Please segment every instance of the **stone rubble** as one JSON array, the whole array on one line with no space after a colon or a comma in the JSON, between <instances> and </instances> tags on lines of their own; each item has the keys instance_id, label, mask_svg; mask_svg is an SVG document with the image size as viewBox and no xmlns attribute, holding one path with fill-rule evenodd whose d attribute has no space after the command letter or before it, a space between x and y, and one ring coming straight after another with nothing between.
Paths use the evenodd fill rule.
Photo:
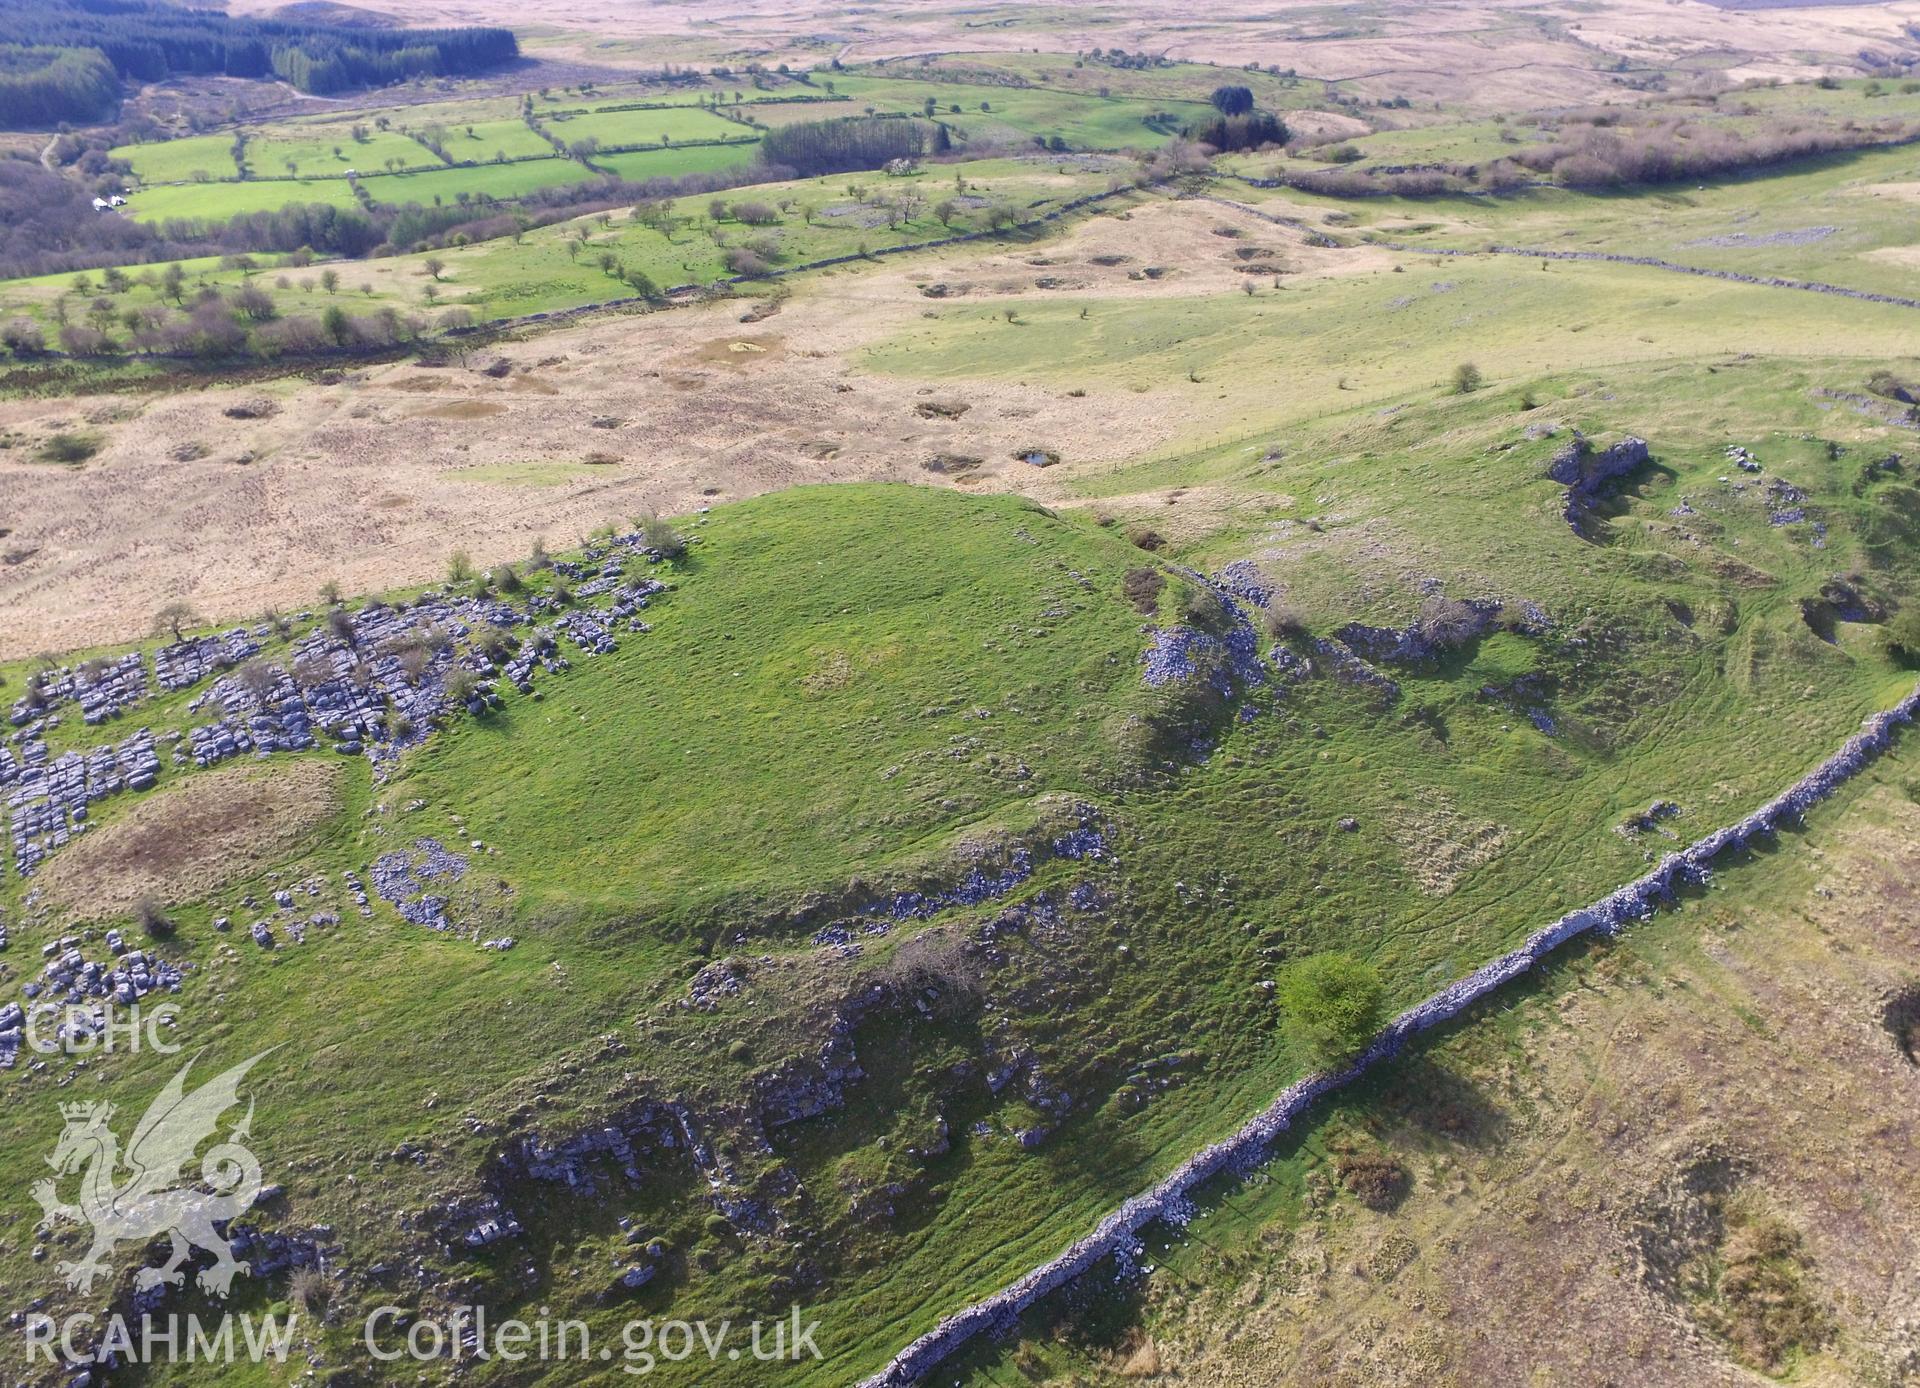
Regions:
<instances>
[{"instance_id":1,"label":"stone rubble","mask_svg":"<svg viewBox=\"0 0 1920 1388\"><path fill-rule=\"evenodd\" d=\"M1809 516L1803 504L1806 498L1803 491L1782 478L1776 477L1767 482L1766 497L1770 507L1768 519L1772 526L1783 526L1804 522Z\"/></svg>"},{"instance_id":2,"label":"stone rubble","mask_svg":"<svg viewBox=\"0 0 1920 1388\"><path fill-rule=\"evenodd\" d=\"M36 674L31 691L13 704L9 719L18 728L68 702L78 703L85 723L93 726L106 721L148 696L144 662L138 652L130 652L111 662L87 662L75 667L59 667Z\"/></svg>"},{"instance_id":3,"label":"stone rubble","mask_svg":"<svg viewBox=\"0 0 1920 1388\"><path fill-rule=\"evenodd\" d=\"M616 650L615 628L647 632L641 614L668 585L652 577L628 577L631 564L661 562L637 532L589 542L583 562L553 561L556 571L579 582L572 609L534 593L518 605L497 595L464 596L447 587L399 608L379 601L339 612L295 642L282 662L240 671L275 635L267 622L163 645L153 654L152 684L170 694L212 680L188 705L190 713L209 715L172 746L173 765L211 767L236 757L311 750L327 737L342 755L367 755L382 767L404 748L419 743L451 710L450 681L461 670L474 681L465 709L476 716L502 704L491 683L500 676L530 694L536 670L559 674L570 668L558 645L561 636L593 655ZM76 702L88 724L103 723L154 696L142 655L132 651L109 663L50 670L37 678L37 694L12 705L15 733L0 749L0 780L15 871L27 877L49 853L85 829L87 806L107 794L154 785L161 766L150 729L120 744L67 753L49 763L44 734L58 724L60 706ZM504 652L488 633L495 629L523 634Z\"/></svg>"},{"instance_id":4,"label":"stone rubble","mask_svg":"<svg viewBox=\"0 0 1920 1388\"><path fill-rule=\"evenodd\" d=\"M1445 618L1417 621L1403 628L1373 626L1353 621L1337 629L1333 636L1351 651L1372 664L1420 664L1439 659L1446 651L1505 625L1522 634L1536 636L1544 634L1552 624L1540 607L1529 602L1510 606L1495 598L1479 598L1449 604Z\"/></svg>"},{"instance_id":5,"label":"stone rubble","mask_svg":"<svg viewBox=\"0 0 1920 1388\"><path fill-rule=\"evenodd\" d=\"M1334 676L1352 685L1374 691L1384 704L1392 704L1401 697L1401 688L1396 682L1370 665L1338 638L1324 637L1314 639L1311 647L1316 657L1324 662Z\"/></svg>"},{"instance_id":6,"label":"stone rubble","mask_svg":"<svg viewBox=\"0 0 1920 1388\"><path fill-rule=\"evenodd\" d=\"M152 732L144 728L115 746L100 746L84 751L70 751L48 762L44 743L32 742L26 745L24 763L13 767L11 775L0 780L7 788L5 807L14 866L21 877L30 876L46 855L86 830L90 805L124 789L145 790L154 784L160 768Z\"/></svg>"},{"instance_id":7,"label":"stone rubble","mask_svg":"<svg viewBox=\"0 0 1920 1388\"><path fill-rule=\"evenodd\" d=\"M519 1222L497 1197L488 1194L473 1196L437 1207L428 1213L437 1237L450 1247L476 1252L501 1241L520 1237L525 1232Z\"/></svg>"},{"instance_id":8,"label":"stone rubble","mask_svg":"<svg viewBox=\"0 0 1920 1388\"><path fill-rule=\"evenodd\" d=\"M469 859L449 851L434 838L417 839L412 850L396 850L380 856L369 869L374 892L411 923L440 931L454 928L446 913L447 898L432 892L433 883L459 881L467 871Z\"/></svg>"},{"instance_id":9,"label":"stone rubble","mask_svg":"<svg viewBox=\"0 0 1920 1388\"><path fill-rule=\"evenodd\" d=\"M169 692L177 692L189 688L217 671L235 666L257 654L271 629L263 625L258 629L236 628L218 635L190 638L159 649L154 655L155 675L161 686Z\"/></svg>"},{"instance_id":10,"label":"stone rubble","mask_svg":"<svg viewBox=\"0 0 1920 1388\"><path fill-rule=\"evenodd\" d=\"M46 961L39 976L22 988L29 1005L58 1004L63 1010L51 1034L56 1040L97 1035L105 1029L109 1006L129 1007L154 992L178 993L189 965L177 965L145 950L129 948L117 932L109 932L105 941L111 960L87 960L79 936L68 936L48 943L43 950ZM17 1000L0 1009L0 1068L10 1068L16 1063L24 1032L25 1012Z\"/></svg>"},{"instance_id":11,"label":"stone rubble","mask_svg":"<svg viewBox=\"0 0 1920 1388\"><path fill-rule=\"evenodd\" d=\"M811 937L812 942L846 959L861 955L860 936L885 936L897 922L926 919L951 909L981 905L1005 896L1033 876L1036 866L1035 849L1016 843L1009 850L993 852L993 861L977 861L957 883L943 889L902 892L864 904L848 915L817 929ZM1109 857L1110 851L1091 805L1076 805L1077 826L1041 845L1040 860L1101 860ZM732 990L720 987L718 976L698 991L698 999L710 1009L712 999Z\"/></svg>"}]
</instances>

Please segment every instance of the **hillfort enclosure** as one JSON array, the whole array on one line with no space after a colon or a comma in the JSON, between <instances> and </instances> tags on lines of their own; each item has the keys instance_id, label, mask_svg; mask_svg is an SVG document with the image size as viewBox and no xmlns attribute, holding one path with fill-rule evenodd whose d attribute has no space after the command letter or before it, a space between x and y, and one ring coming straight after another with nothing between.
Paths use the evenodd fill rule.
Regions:
<instances>
[{"instance_id":1,"label":"hillfort enclosure","mask_svg":"<svg viewBox=\"0 0 1920 1388\"><path fill-rule=\"evenodd\" d=\"M0 1204L0 1303L34 1388L325 1383L844 1385L1907 1384L1920 1370L1913 1263L1920 995L1913 721L1920 695L1920 7L1752 3L1232 5L1192 15L1131 3L854 9L25 0L0 16Z\"/></svg>"}]
</instances>

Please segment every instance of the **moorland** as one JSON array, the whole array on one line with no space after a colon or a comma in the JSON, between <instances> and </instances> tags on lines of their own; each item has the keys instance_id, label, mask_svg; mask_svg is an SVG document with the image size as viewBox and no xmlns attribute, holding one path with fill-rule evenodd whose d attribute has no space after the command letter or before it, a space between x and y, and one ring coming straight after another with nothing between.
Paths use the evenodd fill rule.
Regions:
<instances>
[{"instance_id":1,"label":"moorland","mask_svg":"<svg viewBox=\"0 0 1920 1388\"><path fill-rule=\"evenodd\" d=\"M120 77L100 120L23 132L0 185L25 192L0 234L0 820L0 1003L69 998L88 1013L168 999L207 1073L260 1052L249 1141L274 1189L245 1219L253 1276L161 1292L168 1308L298 1315L288 1364L120 1364L111 1383L394 1382L362 1337L370 1309L572 1319L608 1345L633 1318L818 1318L823 1359L780 1367L780 1382L845 1385L1049 1258L1303 1077L1341 1065L1388 1019L1773 797L1914 691L1920 642L1918 41L1904 9L1606 5L1572 8L1350 6L1210 15L1186 30L1129 6L864 12L409 9L409 22L511 26L513 61L317 93L311 75ZM1131 1249L940 1364L958 1382L1904 1382L1913 1371L1910 1202L1913 751L1907 733L1799 824L1725 855L1650 920L1578 943L1347 1088ZM86 1238L27 1198L76 1098L139 1114L180 1067L169 1054L39 1055L0 1012L6 1135L1 1157L0 1288L22 1319L155 1304L132 1246L86 1291L58 1275ZM514 1385L619 1381L620 1363L442 1360L421 1375ZM675 1382L770 1382L764 1364L658 1364ZM360 51L324 26L299 52Z\"/></svg>"}]
</instances>

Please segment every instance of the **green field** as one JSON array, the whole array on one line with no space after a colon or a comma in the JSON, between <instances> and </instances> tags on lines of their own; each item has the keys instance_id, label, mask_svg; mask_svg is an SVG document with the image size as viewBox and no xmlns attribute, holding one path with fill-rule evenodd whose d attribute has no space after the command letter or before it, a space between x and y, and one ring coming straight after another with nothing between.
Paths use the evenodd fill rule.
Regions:
<instances>
[{"instance_id":1,"label":"green field","mask_svg":"<svg viewBox=\"0 0 1920 1388\"><path fill-rule=\"evenodd\" d=\"M1852 121L1866 124L1894 120L1910 120L1920 115L1920 93L1904 81L1851 78L1824 85L1802 82L1747 86L1719 97L1713 108L1727 119L1750 123L1760 117L1816 118L1822 121Z\"/></svg>"},{"instance_id":2,"label":"green field","mask_svg":"<svg viewBox=\"0 0 1920 1388\"><path fill-rule=\"evenodd\" d=\"M843 179L821 179L761 187L720 198L792 199L795 207L770 229L743 229L730 222L704 232L689 227L670 234L618 217L602 228L596 218L531 233L518 245L493 241L445 252L449 298L483 310L488 317L535 312L632 293L599 267L601 257L610 256L629 269L642 271L660 286L709 281L728 273L712 230L737 241L749 234L772 238L780 252L775 264L783 267L889 245L934 239L951 233L928 212L896 226L866 224L863 218L829 213L854 207ZM1062 185L1020 165L966 166L985 194L1026 205L1062 202L1100 186L1091 179ZM692 171L673 152L612 156L624 177ZM704 219L712 198L697 196L678 200L674 209L682 216ZM956 220L954 231L981 225L976 211ZM575 230L587 232L587 239L573 255L566 250ZM729 154L728 147L681 153ZM815 210L811 226L803 208Z\"/></svg>"},{"instance_id":3,"label":"green field","mask_svg":"<svg viewBox=\"0 0 1920 1388\"><path fill-rule=\"evenodd\" d=\"M933 100L937 117L951 126L957 139L988 143L1030 143L1033 139L1058 137L1075 149L1156 148L1181 126L1208 112L1204 102L1180 99L1152 102L1139 98L1106 97L1051 90L939 81L920 82L850 73L834 79L835 93L850 97L856 107L911 114L923 112L928 99Z\"/></svg>"},{"instance_id":4,"label":"green field","mask_svg":"<svg viewBox=\"0 0 1920 1388\"><path fill-rule=\"evenodd\" d=\"M486 97L409 105L355 107L350 115L307 117L246 125L249 170L256 179L288 178L286 163L290 158L303 178L338 176L350 168L365 174L387 172L389 159L401 170L440 168L441 160L406 132L437 133L454 164L492 164L498 155L510 160L549 157L555 153L551 143L522 120L517 98ZM657 145L664 134L669 142L737 139L751 136L751 129L702 108L715 97L742 111L777 101L782 92L748 92L739 103L723 81L711 87L603 84L589 94L568 89L532 95L537 116L547 128L566 142L591 137L607 148ZM236 180L231 134L186 135L115 147L109 156L127 161L142 185ZM814 104L811 119L847 113L843 103ZM783 88L797 96L821 96L819 90L794 81ZM635 103L667 109L610 110Z\"/></svg>"},{"instance_id":5,"label":"green field","mask_svg":"<svg viewBox=\"0 0 1920 1388\"><path fill-rule=\"evenodd\" d=\"M682 109L617 111L546 117L542 124L568 145L583 139L594 139L606 150L684 142L748 139L755 133L739 124L701 109Z\"/></svg>"},{"instance_id":6,"label":"green field","mask_svg":"<svg viewBox=\"0 0 1920 1388\"><path fill-rule=\"evenodd\" d=\"M158 222L176 219L203 222L223 222L237 215L275 210L296 203L321 204L341 208L354 208L359 205L345 178L301 177L200 184L192 183L162 185L138 190L130 196L124 212L143 221Z\"/></svg>"},{"instance_id":7,"label":"green field","mask_svg":"<svg viewBox=\"0 0 1920 1388\"><path fill-rule=\"evenodd\" d=\"M723 145L699 145L652 150L644 149L614 154L596 154L593 162L625 180L640 181L657 177L673 177L737 167L751 163L758 155L758 146L754 142Z\"/></svg>"},{"instance_id":8,"label":"green field","mask_svg":"<svg viewBox=\"0 0 1920 1388\"><path fill-rule=\"evenodd\" d=\"M1248 86L1261 108L1282 111L1315 105L1324 95L1324 85L1313 80L1202 62L1167 62L1147 67L1123 66L1051 52L996 52L950 54L924 64L918 59L893 60L873 66L873 74L894 76L897 80L911 80L916 66L929 76L950 75L964 78L970 69L1011 74L1033 87L1052 90L1137 99L1152 103L1172 101L1205 102L1216 87L1229 82Z\"/></svg>"},{"instance_id":9,"label":"green field","mask_svg":"<svg viewBox=\"0 0 1920 1388\"><path fill-rule=\"evenodd\" d=\"M1018 304L1019 323L1009 325L1000 306L947 308L866 354L872 367L930 381L1000 378L1147 390L1182 381L1196 405L1194 446L1270 423L1277 427L1363 402L1386 406L1420 385L1440 389L1459 360L1473 360L1496 383L1516 386L1544 372L1680 359L1732 360L1750 354L1880 357L1906 354L1913 347L1913 311L1813 295L1783 299L1780 291L1605 264L1555 264L1544 274L1533 261L1410 258L1401 272L1299 280L1254 295L1127 300L1037 298Z\"/></svg>"},{"instance_id":10,"label":"green field","mask_svg":"<svg viewBox=\"0 0 1920 1388\"><path fill-rule=\"evenodd\" d=\"M257 177L281 177L287 173L287 161L292 160L302 176L343 175L349 168L365 174L385 169L389 159L400 169L442 167L438 157L414 140L399 132L368 129L364 140L355 140L349 125L314 126L291 124L277 128L275 133L248 139L248 162Z\"/></svg>"},{"instance_id":11,"label":"green field","mask_svg":"<svg viewBox=\"0 0 1920 1388\"><path fill-rule=\"evenodd\" d=\"M854 199L844 177L763 185L720 198L790 203L774 227L749 229L709 222L711 195L682 197L670 207L678 220L671 231L639 224L623 213L531 229L519 241L503 238L430 253L445 264L441 281L423 272L424 252L362 262L336 261L294 273L268 275L206 259L183 263L195 284L229 289L246 281L269 291L284 314L314 313L327 301L312 292L317 276L330 269L341 277L355 312L387 304L424 311L426 286L487 319L550 311L632 294L632 288L600 267L604 255L664 286L711 281L730 274L716 236L738 242L747 230L777 247L776 266L790 266L890 245L930 240L984 226L984 209L999 201L1018 206L1028 216L1106 186L1100 174L1063 175L1044 161L996 160L963 165L973 202L944 227L930 210L944 191L927 177L912 181L926 203L915 216L891 226L875 209ZM575 162L556 160L368 178L363 183L374 197L425 204L492 186L499 195L592 176ZM640 180L735 167L752 159L754 145L728 145L642 151L596 159L623 178ZM54 301L64 290L72 295L73 276L41 276L0 284L0 314L27 313L53 328ZM326 194L346 185L336 180L223 185L216 191L240 196L277 187L299 192L287 201L349 203ZM150 218L185 215L167 205L175 193L210 191L166 188L139 194L129 209ZM164 303L156 288L134 286L119 298L120 310ZM883 188L851 184L889 195L906 183Z\"/></svg>"},{"instance_id":12,"label":"green field","mask_svg":"<svg viewBox=\"0 0 1920 1388\"><path fill-rule=\"evenodd\" d=\"M238 174L232 158L232 138L228 136L196 136L171 140L117 147L109 152L111 157L128 161L139 180L147 184L186 182L201 174L210 179L235 179Z\"/></svg>"},{"instance_id":13,"label":"green field","mask_svg":"<svg viewBox=\"0 0 1920 1388\"><path fill-rule=\"evenodd\" d=\"M764 100L728 108L757 124L772 127L806 121L815 121L860 114L863 107L844 98L828 99L796 99L789 100Z\"/></svg>"},{"instance_id":14,"label":"green field","mask_svg":"<svg viewBox=\"0 0 1920 1388\"><path fill-rule=\"evenodd\" d=\"M850 769L927 765L947 743L958 716L898 721L900 711L956 701L962 689L953 672L967 666L966 697L993 707L1017 700L1043 658L1059 681L1088 688L1087 703L1039 703L1021 718L1016 749L1048 790L1090 789L1085 770L1099 746L1100 711L1138 703L1131 671L1136 624L1125 610L1103 603L1044 637L1029 637L983 665L979 633L1033 624L1065 562L1092 574L1099 589L1118 584L1129 549L1006 500L974 508L927 489L834 489L800 492L716 514L701 530L698 572L688 575L671 623L632 660L612 663L591 699L568 688L539 706L519 706L480 736L447 739L418 761L397 793L460 805L475 834L509 847L501 869L527 885L530 912L579 909L648 915L694 914L743 892L781 894L902 857L939 857L952 834L1028 815L1029 790L983 780L963 816L938 808L947 776L929 771L881 780ZM929 525L925 553L852 566L837 560L873 523L911 533ZM943 567L997 575L991 591L954 589L942 576ZM753 656L749 662L698 659L716 631ZM673 669L681 695L667 702L649 697L658 671ZM1030 554L1021 534L1036 528L1059 539ZM706 585L697 575L726 569L735 581ZM592 823L565 807L597 805ZM785 787L776 800L760 793L770 783Z\"/></svg>"},{"instance_id":15,"label":"green field","mask_svg":"<svg viewBox=\"0 0 1920 1388\"><path fill-rule=\"evenodd\" d=\"M397 132L368 129L365 140L354 140L350 124L318 126L292 123L272 128L272 133L248 132L247 164L258 179L287 178L286 160L293 159L300 174L308 178L343 175L348 168L369 171L383 168L387 159L396 159L402 168L439 166L441 161L417 142ZM231 136L199 136L120 147L109 153L130 163L141 182L150 185L194 182L198 172L214 180L235 180L238 176L232 157ZM551 153L551 147L542 142L542 153Z\"/></svg>"},{"instance_id":16,"label":"green field","mask_svg":"<svg viewBox=\"0 0 1920 1388\"><path fill-rule=\"evenodd\" d=\"M462 194L508 200L520 197L541 188L585 181L594 177L593 172L575 161L557 158L464 168L438 168L422 172L371 176L361 181L375 202L398 206L414 203L425 205L453 202Z\"/></svg>"},{"instance_id":17,"label":"green field","mask_svg":"<svg viewBox=\"0 0 1920 1388\"><path fill-rule=\"evenodd\" d=\"M449 154L458 162L491 162L497 154L504 154L508 159L549 157L554 153L552 144L518 118L447 126L445 141Z\"/></svg>"},{"instance_id":18,"label":"green field","mask_svg":"<svg viewBox=\"0 0 1920 1388\"><path fill-rule=\"evenodd\" d=\"M1478 164L1514 154L1519 148L1545 140L1549 132L1522 117L1501 121L1450 120L1441 124L1390 129L1341 141L1327 149L1356 149L1362 157L1359 166L1438 163ZM1268 176L1276 169L1294 171L1326 166L1325 150L1307 150L1299 158L1289 159L1267 154L1250 154L1237 157L1248 169Z\"/></svg>"}]
</instances>

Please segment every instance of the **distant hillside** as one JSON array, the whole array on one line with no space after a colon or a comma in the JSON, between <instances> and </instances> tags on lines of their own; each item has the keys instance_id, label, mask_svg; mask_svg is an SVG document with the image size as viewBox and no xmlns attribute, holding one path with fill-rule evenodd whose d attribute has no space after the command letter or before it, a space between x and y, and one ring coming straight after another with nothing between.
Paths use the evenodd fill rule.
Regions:
<instances>
[{"instance_id":1,"label":"distant hillside","mask_svg":"<svg viewBox=\"0 0 1920 1388\"><path fill-rule=\"evenodd\" d=\"M0 127L39 128L63 121L86 122L100 119L113 105L121 81L153 82L181 76L211 75L285 81L303 92L319 94L388 83L423 74L443 75L481 71L517 57L517 43L511 31L500 27L421 30L383 28L367 21L371 13L325 3L306 7L323 12L320 18L251 19L131 0L25 0L0 18Z\"/></svg>"},{"instance_id":2,"label":"distant hillside","mask_svg":"<svg viewBox=\"0 0 1920 1388\"><path fill-rule=\"evenodd\" d=\"M1737 11L1753 11L1779 9L1798 9L1822 7L1855 7L1855 0L1704 0L1709 4L1721 9Z\"/></svg>"},{"instance_id":3,"label":"distant hillside","mask_svg":"<svg viewBox=\"0 0 1920 1388\"><path fill-rule=\"evenodd\" d=\"M381 28L398 27L402 21L390 13L338 3L334 0L296 0L271 12L272 18L283 22L357 28Z\"/></svg>"}]
</instances>

